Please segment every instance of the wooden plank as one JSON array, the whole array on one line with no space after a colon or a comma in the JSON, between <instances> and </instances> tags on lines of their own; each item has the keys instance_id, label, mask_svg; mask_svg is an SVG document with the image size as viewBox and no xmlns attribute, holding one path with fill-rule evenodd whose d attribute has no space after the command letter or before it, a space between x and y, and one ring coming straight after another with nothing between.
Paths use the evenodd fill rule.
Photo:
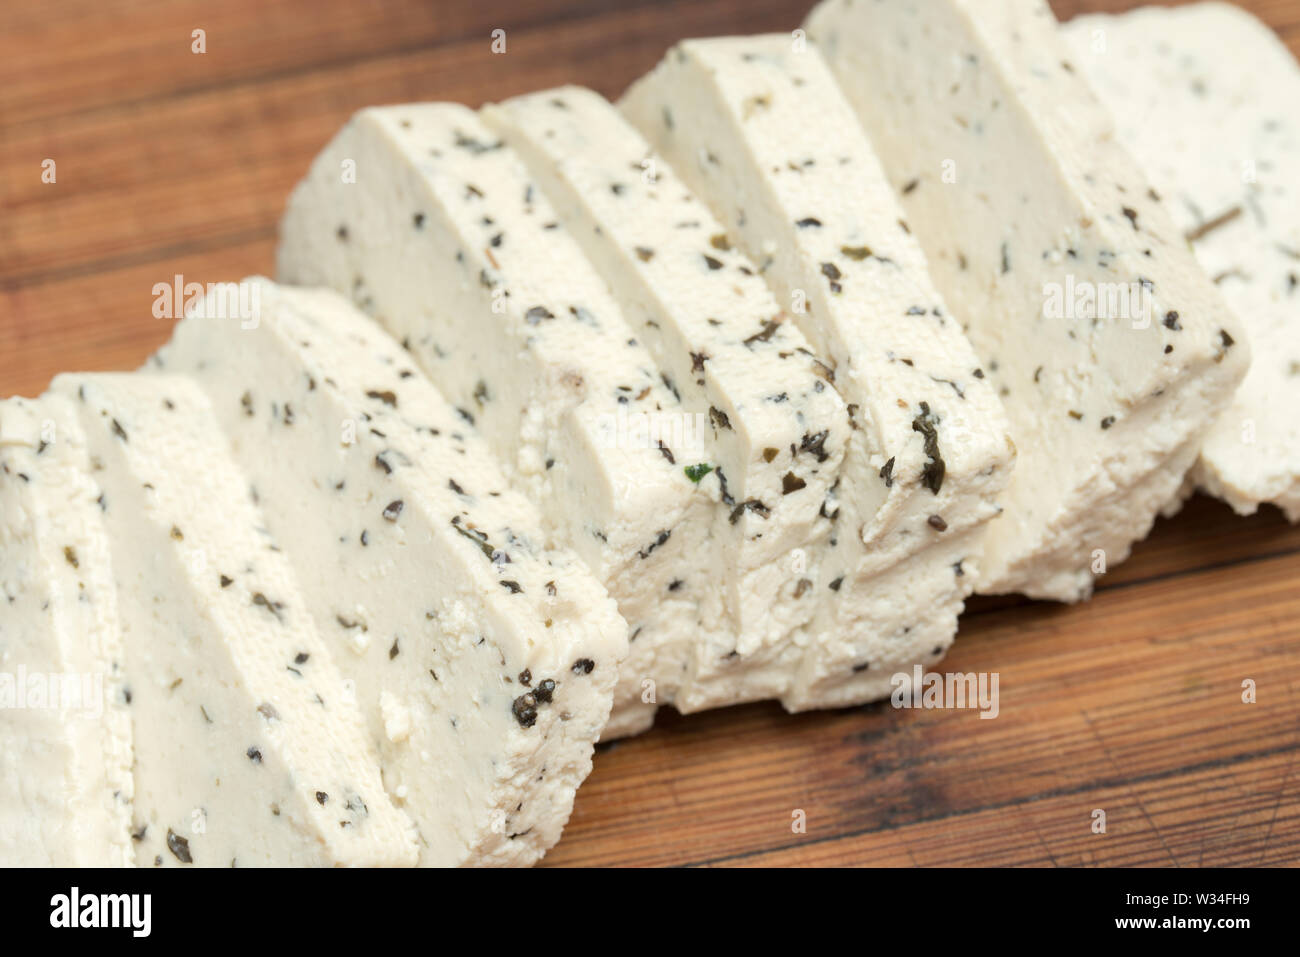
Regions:
<instances>
[{"instance_id":1,"label":"wooden plank","mask_svg":"<svg viewBox=\"0 0 1300 957\"><path fill-rule=\"evenodd\" d=\"M832 841L795 841L781 850L728 857L711 864L739 866L1105 866L1116 867L1169 866L1245 867L1284 864L1300 859L1300 770L1295 749L1239 761L1215 763L1179 774L1116 784L1065 795L1050 795L1004 808L974 813L955 821L950 817L887 830L845 835ZM1091 830L1093 809L1107 810L1107 832L1095 835ZM1198 811L1212 802L1216 815L1204 820Z\"/></svg>"},{"instance_id":2,"label":"wooden plank","mask_svg":"<svg viewBox=\"0 0 1300 957\"><path fill-rule=\"evenodd\" d=\"M311 159L354 111L370 104L419 100L451 100L474 104L568 81L590 85L612 96L655 63L676 36L728 32L743 8L746 29L775 29L797 23L788 4L779 0L713 0L627 9L515 33L505 55L497 56L479 39L426 49L168 98L144 107L127 106L12 127L0 144L0 180L8 183L9 242L0 259L0 286L151 258L186 244L207 247L253 235L270 234L293 184L304 174ZM58 183L41 182L41 162L48 157L57 161Z\"/></svg>"},{"instance_id":3,"label":"wooden plank","mask_svg":"<svg viewBox=\"0 0 1300 957\"><path fill-rule=\"evenodd\" d=\"M595 772L582 790L566 838L547 860L553 864L692 864L852 835L866 836L924 824L966 835L965 822L1001 814L1003 843L1025 850L1014 820L1019 808L1070 798L1074 823L1035 836L1058 861L1083 853L1077 832L1098 802L1128 827L1136 827L1148 785L1176 804L1160 807L1207 835L1240 813L1237 805L1210 794L1201 802L1184 800L1178 781L1220 781L1216 769L1274 759L1293 761L1300 746L1300 726L1294 705L1300 659L1300 554L1252 565L1248 577L1228 568L1099 594L1092 602L1074 607L1041 604L985 615L964 624L963 636L941 667L943 671L999 673L1000 715L990 721L960 710L897 710L884 703L845 711L789 716L769 704L663 721L654 734L601 749ZM1239 785L1292 809L1300 779L1289 777ZM1262 857L1272 838L1245 828L1223 854ZM794 840L790 825L795 808L807 812L807 838ZM1241 703L1241 681L1256 681L1258 704ZM1138 854L1122 830L1111 854ZM1295 846L1277 853L1297 860Z\"/></svg>"},{"instance_id":4,"label":"wooden plank","mask_svg":"<svg viewBox=\"0 0 1300 957\"><path fill-rule=\"evenodd\" d=\"M785 29L798 23L801 12L778 0L712 0L625 9L516 32L505 56L494 56L482 38L339 64L332 69L278 74L265 80L175 96L144 107L130 106L10 126L0 143L0 181L7 183L5 218L7 240L0 255L0 287L151 258L183 245L207 247L271 233L288 193L314 155L351 113L367 104L423 99L446 99L475 104L532 89L569 82L583 83L613 97L655 62L674 38L733 31L742 5L746 31ZM58 164L58 183L42 182L42 162L50 158Z\"/></svg>"},{"instance_id":5,"label":"wooden plank","mask_svg":"<svg viewBox=\"0 0 1300 957\"><path fill-rule=\"evenodd\" d=\"M512 0L510 4L430 3L425 0L301 0L271 4L256 0L225 0L220 5L202 0L61 0L57 4L7 5L0 13L0 34L10 55L0 58L0 115L10 124L40 121L109 106L151 100L392 54L397 52L486 37L493 29L507 30L507 35L543 24L576 19L632 5L633 0ZM1295 27L1300 19L1289 0L1257 0L1254 11L1281 32ZM1084 10L1120 11L1132 5L1131 0L1051 0L1058 17L1065 19ZM792 3L785 26L793 26L812 2ZM192 52L192 31L205 30L207 53Z\"/></svg>"},{"instance_id":6,"label":"wooden plank","mask_svg":"<svg viewBox=\"0 0 1300 957\"><path fill-rule=\"evenodd\" d=\"M102 273L89 273L49 283L0 290L0 374L0 395L39 395L57 372L73 370L127 370L136 368L170 337L173 319L153 316L154 284L172 283L177 274L189 281L204 283L237 280L253 274L268 274L274 267L274 238L269 236L252 241L209 250L202 248Z\"/></svg>"},{"instance_id":7,"label":"wooden plank","mask_svg":"<svg viewBox=\"0 0 1300 957\"><path fill-rule=\"evenodd\" d=\"M330 68L368 58L474 39L486 44L491 30L504 29L507 35L545 23L556 23L632 4L627 0L513 0L509 4L431 3L426 0L300 0L272 3L256 0L63 0L55 4L6 4L0 14L0 36L11 55L0 57L0 114L10 124L64 120L71 114L275 78L304 70ZM206 53L194 53L192 33L203 29Z\"/></svg>"}]
</instances>

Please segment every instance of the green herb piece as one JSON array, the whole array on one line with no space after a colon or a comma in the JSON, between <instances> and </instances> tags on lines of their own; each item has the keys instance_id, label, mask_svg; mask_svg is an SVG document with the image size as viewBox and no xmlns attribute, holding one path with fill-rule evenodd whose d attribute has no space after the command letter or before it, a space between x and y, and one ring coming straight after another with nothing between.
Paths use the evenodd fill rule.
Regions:
<instances>
[{"instance_id":1,"label":"green herb piece","mask_svg":"<svg viewBox=\"0 0 1300 957\"><path fill-rule=\"evenodd\" d=\"M685 475L694 483L697 484L706 476L713 471L713 467L707 464L702 463L694 465L689 465L684 468Z\"/></svg>"}]
</instances>

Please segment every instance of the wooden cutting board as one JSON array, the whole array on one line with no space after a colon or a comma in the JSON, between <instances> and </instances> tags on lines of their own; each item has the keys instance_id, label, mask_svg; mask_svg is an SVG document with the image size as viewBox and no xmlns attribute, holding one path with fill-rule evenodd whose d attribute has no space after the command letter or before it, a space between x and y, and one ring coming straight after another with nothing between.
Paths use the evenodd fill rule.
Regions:
<instances>
[{"instance_id":1,"label":"wooden cutting board","mask_svg":"<svg viewBox=\"0 0 1300 957\"><path fill-rule=\"evenodd\" d=\"M684 717L664 711L654 732L601 747L564 838L547 864L950 865L1270 865L1300 863L1300 533L1271 508L1244 520L1216 502L1197 497L1176 519L1162 521L1129 561L1103 578L1094 600L1074 608L1007 598L974 600L943 670L999 673L1000 715L984 721L974 711L896 710L885 705L791 716L770 704ZM514 0L502 3L326 0L268 3L263 0L63 0L44 4L4 4L0 30L0 395L39 393L57 370L134 368L169 335L171 321L152 317L154 283L223 281L272 271L276 224L289 191L316 153L353 111L365 105L412 100L457 100L471 105L561 83L582 83L613 97L684 36L792 30L812 0ZM1300 0L1245 2L1300 52ZM1055 0L1058 15L1131 6L1123 0ZM505 30L506 53L493 54L490 33ZM1094 810L1107 812L1106 834L1092 833ZM56 183L42 182L43 162L55 161ZM1256 703L1242 703L1247 678L1258 687ZM195 30L202 30L207 52L192 53Z\"/></svg>"}]
</instances>

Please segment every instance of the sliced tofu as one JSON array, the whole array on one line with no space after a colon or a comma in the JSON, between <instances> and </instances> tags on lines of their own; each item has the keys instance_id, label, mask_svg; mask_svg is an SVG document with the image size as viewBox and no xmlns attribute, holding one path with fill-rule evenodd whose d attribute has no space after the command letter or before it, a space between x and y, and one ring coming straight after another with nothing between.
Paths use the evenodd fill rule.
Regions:
<instances>
[{"instance_id":1,"label":"sliced tofu","mask_svg":"<svg viewBox=\"0 0 1300 957\"><path fill-rule=\"evenodd\" d=\"M112 563L124 635L127 694L135 740L133 831L137 864L207 866L412 865L417 857L412 827L387 798L351 692L329 658L286 560L270 535L203 394L187 378L138 374L64 374L53 380L52 391L72 399L83 428L113 550Z\"/></svg>"},{"instance_id":2,"label":"sliced tofu","mask_svg":"<svg viewBox=\"0 0 1300 957\"><path fill-rule=\"evenodd\" d=\"M531 864L556 842L571 811L575 790L591 769L593 745L608 718L619 661L627 654L627 628L607 594L572 552L544 549L540 515L507 483L488 446L440 395L397 343L334 291L281 287L261 278L247 280L237 296L211 295L179 325L152 367L193 376L205 390L266 515L269 529L295 569L304 598L341 673L354 683L389 794L419 827L422 865ZM232 302L255 305L257 319L241 329Z\"/></svg>"},{"instance_id":3,"label":"sliced tofu","mask_svg":"<svg viewBox=\"0 0 1300 957\"><path fill-rule=\"evenodd\" d=\"M907 223L927 254L935 283L964 325L1008 412L1019 456L1000 521L990 525L980 590L1072 601L1089 595L1095 574L1122 560L1179 487L1207 425L1225 406L1249 364L1245 334L1195 260L1140 171L1114 138L1110 118L1094 97L1056 32L1051 10L1040 0L905 0L858 4L830 0L814 10L806 24L866 127L902 200Z\"/></svg>"},{"instance_id":4,"label":"sliced tofu","mask_svg":"<svg viewBox=\"0 0 1300 957\"><path fill-rule=\"evenodd\" d=\"M978 568L977 530L998 513L997 500L1015 458L1003 412L958 324L928 279L925 260L902 217L881 165L816 51L794 52L789 36L684 41L624 96L621 108L679 174L704 198L747 252L818 354L826 355L833 381L848 403L855 430L837 495L837 569L821 586L836 589L835 612L819 620L816 631L839 648L829 661L808 657L799 684L809 699L838 685L848 701L865 680L888 692L888 674L947 648Z\"/></svg>"},{"instance_id":5,"label":"sliced tofu","mask_svg":"<svg viewBox=\"0 0 1300 957\"><path fill-rule=\"evenodd\" d=\"M1231 404L1206 435L1192 479L1203 489L1224 499L1241 514L1252 514L1262 502L1276 503L1293 522L1300 521L1300 423L1293 411L1300 402L1300 161L1300 65L1272 30L1241 8L1224 3L1201 3L1174 9L1148 7L1119 16L1084 16L1062 26L1072 57L1115 118L1119 140L1138 159L1178 230L1190 240L1198 260L1247 330L1256 352L1249 371Z\"/></svg>"},{"instance_id":6,"label":"sliced tofu","mask_svg":"<svg viewBox=\"0 0 1300 957\"><path fill-rule=\"evenodd\" d=\"M697 636L730 629L723 570L710 560L710 536L722 507L709 489L695 486L683 471L704 430L685 412L588 262L516 157L470 110L453 103L362 110L330 143L292 195L283 224L278 260L280 279L300 284L329 286L343 291L398 338L467 422L477 426L517 487L538 506L550 541L574 548L614 596L634 638L607 735L648 727L659 702L672 701Z\"/></svg>"},{"instance_id":7,"label":"sliced tofu","mask_svg":"<svg viewBox=\"0 0 1300 957\"><path fill-rule=\"evenodd\" d=\"M107 536L97 486L90 477L84 435L67 400L52 396L37 400L17 398L0 401L0 742L0 860L7 867L118 867L131 865L132 744L130 718L126 707L121 630Z\"/></svg>"},{"instance_id":8,"label":"sliced tofu","mask_svg":"<svg viewBox=\"0 0 1300 957\"><path fill-rule=\"evenodd\" d=\"M815 587L818 567L795 573L796 558L803 556L805 566L817 566L833 525L824 506L837 482L850 428L845 405L830 382L829 369L776 301L751 261L730 243L722 226L609 102L591 90L569 87L520 97L483 110L484 120L521 156L571 234L608 282L624 313L690 411L707 416L713 427L715 459L705 462L725 484L725 505L731 509L719 557L738 569L731 581L739 642L724 634L722 642L697 641L687 687L676 698L687 711L727 703L764 663L776 666L781 640L796 626L808 624L818 604L835 596L824 587Z\"/></svg>"},{"instance_id":9,"label":"sliced tofu","mask_svg":"<svg viewBox=\"0 0 1300 957\"><path fill-rule=\"evenodd\" d=\"M293 194L283 225L279 264L282 279L339 288L387 326L458 409L474 421L507 467L510 480L539 506L553 540L574 547L615 597L630 629L630 645L605 738L647 728L658 704L670 702L683 709L769 697L786 698L795 659L810 640L797 599L814 603L802 572L808 556L798 556L784 576L745 578L731 555L771 527L771 505L737 500L714 470L701 478L699 465L716 465L730 414L710 415L683 404L681 387L663 373L550 201L515 153L472 112L450 103L363 110L331 143ZM703 643L730 670L724 692L693 698L695 650ZM813 440L797 456L805 472L821 454L838 455ZM739 625L746 615L777 631L756 637ZM767 618L750 614L750 605L781 609ZM667 436L647 431L668 424Z\"/></svg>"}]
</instances>

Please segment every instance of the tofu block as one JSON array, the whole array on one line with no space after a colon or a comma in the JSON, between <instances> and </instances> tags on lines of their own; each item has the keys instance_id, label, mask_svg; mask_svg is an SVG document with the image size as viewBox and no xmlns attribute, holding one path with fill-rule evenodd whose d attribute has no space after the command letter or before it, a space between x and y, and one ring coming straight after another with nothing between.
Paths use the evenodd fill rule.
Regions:
<instances>
[{"instance_id":1,"label":"tofu block","mask_svg":"<svg viewBox=\"0 0 1300 957\"><path fill-rule=\"evenodd\" d=\"M887 694L889 675L919 660L931 660L951 642L960 609L978 570L977 530L998 514L997 498L1015 457L1003 412L957 322L927 276L925 258L909 231L878 161L826 66L813 50L794 51L786 35L685 41L677 46L651 74L634 84L620 103L624 112L742 246L816 352L826 357L829 375L849 406L854 430L836 494L836 570L826 578L837 600L814 629L838 650L828 658L807 657L798 683L806 701L838 690L843 703L860 698L864 680Z\"/></svg>"},{"instance_id":2,"label":"tofu block","mask_svg":"<svg viewBox=\"0 0 1300 957\"><path fill-rule=\"evenodd\" d=\"M108 540L95 482L90 478L85 439L71 407L60 396L33 400L16 398L0 401L0 860L6 867L119 867L131 865L132 746L130 717L126 707L122 639Z\"/></svg>"},{"instance_id":3,"label":"tofu block","mask_svg":"<svg viewBox=\"0 0 1300 957\"><path fill-rule=\"evenodd\" d=\"M703 464L716 473L729 514L715 558L735 568L733 604L739 641L729 634L696 643L687 688L676 695L679 706L691 710L725 703L742 693L739 682L772 681L756 677L762 661L776 667L782 640L794 627L808 624L818 604L835 596L817 581L817 570L794 573L796 557L814 567L833 526L825 505L840 477L842 456L851 431L846 406L830 382L829 368L778 304L751 261L728 240L725 229L609 102L590 90L568 87L520 97L482 110L483 120L519 154L567 229L606 281L637 335L680 396L683 406L711 422L714 458ZM733 650L746 659L738 665Z\"/></svg>"},{"instance_id":4,"label":"tofu block","mask_svg":"<svg viewBox=\"0 0 1300 957\"><path fill-rule=\"evenodd\" d=\"M278 258L280 278L299 284L325 284L348 294L399 339L454 406L477 425L512 480L540 508L551 540L577 550L615 598L630 630L630 652L622 671L606 739L648 727L658 704L673 703L683 711L773 696L787 702L804 649L817 638L813 589L831 590L832 574L816 585L804 572L814 558L792 553L788 569L769 562L747 577L744 556L765 557L769 530L785 540L785 509L773 502L735 496L725 461L745 459L747 482L753 445L732 442L731 411L699 402L711 390L661 370L653 352L669 348L672 324L646 338L627 316L552 202L519 158L476 114L452 103L362 110L325 150L289 201ZM787 460L795 480L822 482L821 470L834 470L843 452L811 432ZM781 386L789 397L817 387L807 373ZM833 526L833 481L818 512ZM715 257L743 278L737 256Z\"/></svg>"},{"instance_id":5,"label":"tofu block","mask_svg":"<svg viewBox=\"0 0 1300 957\"><path fill-rule=\"evenodd\" d=\"M1192 477L1196 485L1228 502L1239 514L1252 514L1262 502L1275 503L1293 522L1300 521L1300 424L1293 411L1300 402L1300 184L1300 127L1295 120L1300 99L1300 65L1271 29L1241 8L1223 3L1200 3L1174 9L1144 8L1119 16L1082 16L1061 27L1073 59L1115 118L1118 139L1141 164L1176 227L1190 241L1199 262L1246 329L1256 357L1231 404L1207 432Z\"/></svg>"},{"instance_id":6,"label":"tofu block","mask_svg":"<svg viewBox=\"0 0 1300 957\"><path fill-rule=\"evenodd\" d=\"M281 287L254 277L234 296L211 295L180 324L151 367L192 377L203 388L266 515L267 526L292 565L319 632L340 672L354 684L389 794L419 828L421 864L433 866L530 864L555 844L570 813L576 789L591 769L593 746L608 718L619 662L627 653L627 629L612 600L572 552L546 549L540 515L524 497L510 489L488 446L442 397L397 343L335 291ZM255 304L256 319L240 323L233 302Z\"/></svg>"},{"instance_id":7,"label":"tofu block","mask_svg":"<svg viewBox=\"0 0 1300 957\"><path fill-rule=\"evenodd\" d=\"M412 826L387 797L355 703L312 623L309 606L272 537L202 393L187 378L141 374L64 374L55 378L51 391L72 400L86 437L92 472L102 491L101 508L113 548L112 563L123 630L128 703L135 733L133 840L139 866L411 866L417 858Z\"/></svg>"},{"instance_id":8,"label":"tofu block","mask_svg":"<svg viewBox=\"0 0 1300 957\"><path fill-rule=\"evenodd\" d=\"M829 0L813 10L806 25L864 124L904 205L906 222L926 253L935 284L964 326L1007 410L1019 456L1000 521L990 524L979 590L1071 601L1088 596L1096 574L1124 559L1180 485L1208 423L1224 409L1249 364L1247 339L1135 163L1115 140L1111 119L1095 98L1058 34L1051 11L1042 0L939 0L854 3Z\"/></svg>"}]
</instances>

